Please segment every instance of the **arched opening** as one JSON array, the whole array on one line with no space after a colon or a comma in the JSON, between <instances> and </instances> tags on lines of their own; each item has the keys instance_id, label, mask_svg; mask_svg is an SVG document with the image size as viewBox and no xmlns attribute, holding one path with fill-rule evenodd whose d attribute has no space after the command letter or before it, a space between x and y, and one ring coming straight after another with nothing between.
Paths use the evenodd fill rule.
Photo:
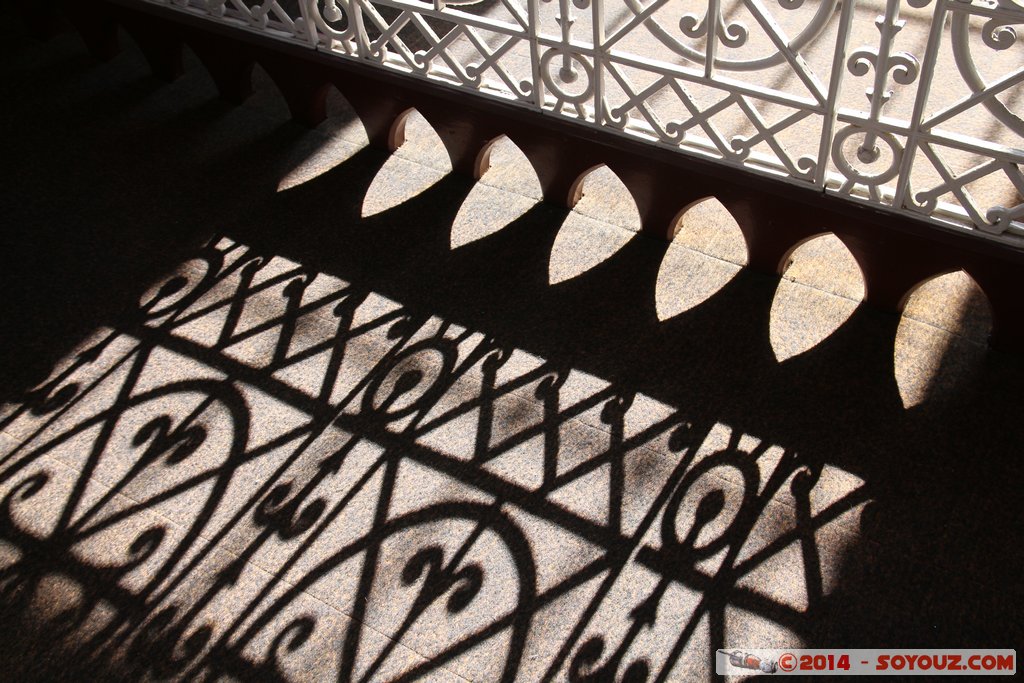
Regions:
<instances>
[{"instance_id":1,"label":"arched opening","mask_svg":"<svg viewBox=\"0 0 1024 683\"><path fill-rule=\"evenodd\" d=\"M117 52L114 56L114 59L123 59L127 56L126 62L130 61L131 65L148 64L148 59L144 47L148 47L143 40L136 38L136 35L130 28L123 25L117 25L114 30L116 37Z\"/></svg>"},{"instance_id":2,"label":"arched opening","mask_svg":"<svg viewBox=\"0 0 1024 683\"><path fill-rule=\"evenodd\" d=\"M441 139L428 121L415 109L408 109L399 116L392 128L391 141L395 155L434 170L440 171L446 174L452 171L450 158Z\"/></svg>"},{"instance_id":3,"label":"arched opening","mask_svg":"<svg viewBox=\"0 0 1024 683\"><path fill-rule=\"evenodd\" d=\"M216 95L216 85L204 67L202 62L198 56L188 43L181 43L181 58L183 69L183 74L181 80L192 82L204 82L203 90L212 98Z\"/></svg>"},{"instance_id":4,"label":"arched opening","mask_svg":"<svg viewBox=\"0 0 1024 683\"><path fill-rule=\"evenodd\" d=\"M974 373L986 352L987 340L992 328L992 312L985 293L966 272L960 270L933 277L917 285L907 297L896 334L894 350L894 374L904 408L910 408L951 389L961 380Z\"/></svg>"},{"instance_id":5,"label":"arched opening","mask_svg":"<svg viewBox=\"0 0 1024 683\"><path fill-rule=\"evenodd\" d=\"M359 148L367 146L369 142L365 129L356 111L336 86L330 85L326 101L327 119L317 127L318 132L333 138L339 138Z\"/></svg>"},{"instance_id":6,"label":"arched opening","mask_svg":"<svg viewBox=\"0 0 1024 683\"><path fill-rule=\"evenodd\" d=\"M717 199L712 197L696 201L684 210L675 228L675 234L665 253L658 273L655 291L657 318L664 321L693 308L704 302L730 282L747 263L747 250L744 237L735 219Z\"/></svg>"},{"instance_id":7,"label":"arched opening","mask_svg":"<svg viewBox=\"0 0 1024 683\"><path fill-rule=\"evenodd\" d=\"M292 115L285 98L271 76L270 76L258 62L253 68L251 77L253 94L246 104L262 110L274 118L286 121L291 119Z\"/></svg>"},{"instance_id":8,"label":"arched opening","mask_svg":"<svg viewBox=\"0 0 1024 683\"><path fill-rule=\"evenodd\" d=\"M575 278L605 261L625 246L640 229L640 218L633 198L624 184L607 166L599 165L582 174L574 185L580 198L563 222L555 239L549 262L549 284L555 284Z\"/></svg>"},{"instance_id":9,"label":"arched opening","mask_svg":"<svg viewBox=\"0 0 1024 683\"><path fill-rule=\"evenodd\" d=\"M570 193L574 211L585 217L623 228L632 232L639 232L641 228L641 221L634 199L626 186L613 171L604 164L600 164L589 169L577 178Z\"/></svg>"},{"instance_id":10,"label":"arched opening","mask_svg":"<svg viewBox=\"0 0 1024 683\"><path fill-rule=\"evenodd\" d=\"M489 142L480 152L477 163L480 178L464 201L452 225L450 246L454 249L496 233L529 211L542 197L539 181L531 164L519 147L506 136L502 135Z\"/></svg>"},{"instance_id":11,"label":"arched opening","mask_svg":"<svg viewBox=\"0 0 1024 683\"><path fill-rule=\"evenodd\" d=\"M841 240L831 233L824 233L808 239L796 246L784 262L782 274L772 303L769 335L772 348L776 358L780 362L810 350L826 339L850 317L863 299L865 290L863 275L854 257Z\"/></svg>"},{"instance_id":12,"label":"arched opening","mask_svg":"<svg viewBox=\"0 0 1024 683\"><path fill-rule=\"evenodd\" d=\"M342 163L368 144L368 138L360 120L349 103L335 86L329 85L327 96L327 119L314 130L296 141L291 157L291 168L279 181L277 192L290 189L314 179Z\"/></svg>"},{"instance_id":13,"label":"arched opening","mask_svg":"<svg viewBox=\"0 0 1024 683\"><path fill-rule=\"evenodd\" d=\"M397 206L420 194L435 184L451 171L450 160L441 140L429 123L414 109L409 109L398 117L392 127L391 140L395 152L383 164L368 189L363 201L361 215L365 218L381 213Z\"/></svg>"},{"instance_id":14,"label":"arched opening","mask_svg":"<svg viewBox=\"0 0 1024 683\"><path fill-rule=\"evenodd\" d=\"M480 158L481 181L490 186L539 201L543 197L540 183L530 162L520 148L507 136L501 135L490 142L481 153Z\"/></svg>"}]
</instances>

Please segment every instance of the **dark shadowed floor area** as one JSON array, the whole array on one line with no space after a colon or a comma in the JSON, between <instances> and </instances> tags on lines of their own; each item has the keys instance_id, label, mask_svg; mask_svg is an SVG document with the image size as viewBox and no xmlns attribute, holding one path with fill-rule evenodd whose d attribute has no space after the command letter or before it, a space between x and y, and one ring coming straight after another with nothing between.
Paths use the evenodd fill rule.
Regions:
<instances>
[{"instance_id":1,"label":"dark shadowed floor area","mask_svg":"<svg viewBox=\"0 0 1024 683\"><path fill-rule=\"evenodd\" d=\"M984 295L963 272L923 283L902 317L866 308L857 265L829 230L797 251L783 278L747 271L734 223L713 200L693 208L670 245L636 235L635 208L614 175L599 169L572 212L537 201L536 179L515 146L504 142L480 182L448 174L443 149L423 120L412 117L408 142L393 154L366 147L361 124L337 97L329 121L314 130L294 125L272 84L257 71L255 96L239 108L223 103L195 58L175 83L157 82L129 38L115 60L98 63L70 31L40 43L16 25L3 24L0 57L0 680L710 681L717 648L818 647L1016 647L1022 642L1021 427L1024 360L986 350L989 319Z\"/></svg>"}]
</instances>

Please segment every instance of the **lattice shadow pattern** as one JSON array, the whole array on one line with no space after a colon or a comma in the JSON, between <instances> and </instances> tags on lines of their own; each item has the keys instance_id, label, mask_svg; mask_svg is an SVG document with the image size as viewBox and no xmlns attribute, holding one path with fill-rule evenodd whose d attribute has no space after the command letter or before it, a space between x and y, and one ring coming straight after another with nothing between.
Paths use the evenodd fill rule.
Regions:
<instances>
[{"instance_id":1,"label":"lattice shadow pattern","mask_svg":"<svg viewBox=\"0 0 1024 683\"><path fill-rule=\"evenodd\" d=\"M55 106L17 145L40 153L13 186L45 177L55 207L3 198L9 215L26 221L3 264L17 298L5 319L48 334L31 344L5 337L0 510L0 603L6 673L21 680L182 678L257 680L693 680L709 676L710 654L724 645L992 645L995 639L1019 640L1017 546L1005 543L1019 512L1011 471L1021 434L1006 428L1019 410L1017 362L987 354L952 387L907 411L891 375L896 318L861 307L827 340L782 364L773 356L767 330L778 279L744 270L699 306L665 321L658 320L653 289L666 244L637 238L592 269L552 287L548 256L566 210L540 203L498 232L452 250L449 230L473 183L451 174L398 206L363 219L360 202L389 156L367 148L306 183L276 193L289 147L309 138L302 129L198 97L160 100L160 89L118 60L94 82L95 100L76 88L96 66L71 75L67 93L82 113L82 149L107 155L59 157L45 127L65 115ZM75 325L59 314L61 300L91 303ZM157 126L119 111L131 104L163 113ZM29 381L41 359L57 361L45 381ZM90 177L88 197L65 192Z\"/></svg>"}]
</instances>

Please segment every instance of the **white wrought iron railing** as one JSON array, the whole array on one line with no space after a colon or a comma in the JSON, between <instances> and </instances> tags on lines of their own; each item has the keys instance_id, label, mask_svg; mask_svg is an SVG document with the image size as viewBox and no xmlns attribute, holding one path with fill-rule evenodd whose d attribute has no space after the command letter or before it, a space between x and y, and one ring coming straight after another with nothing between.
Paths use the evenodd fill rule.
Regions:
<instances>
[{"instance_id":1,"label":"white wrought iron railing","mask_svg":"<svg viewBox=\"0 0 1024 683\"><path fill-rule=\"evenodd\" d=\"M1024 234L1024 118L1024 46L1014 27L1024 24L1022 0L431 0L146 0L389 69L627 135L734 166L1005 242L1020 244Z\"/></svg>"}]
</instances>

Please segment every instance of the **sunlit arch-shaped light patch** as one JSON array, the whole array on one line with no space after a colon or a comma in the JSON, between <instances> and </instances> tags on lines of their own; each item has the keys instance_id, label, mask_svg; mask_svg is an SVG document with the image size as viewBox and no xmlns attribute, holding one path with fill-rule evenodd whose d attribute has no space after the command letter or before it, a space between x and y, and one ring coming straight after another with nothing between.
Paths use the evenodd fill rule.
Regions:
<instances>
[{"instance_id":1,"label":"sunlit arch-shaped light patch","mask_svg":"<svg viewBox=\"0 0 1024 683\"><path fill-rule=\"evenodd\" d=\"M522 216L540 200L542 196L540 184L531 164L521 150L506 136L499 136L482 149L477 161L477 175L480 181L473 188L463 203L452 225L450 247L455 249L496 233Z\"/></svg>"},{"instance_id":2,"label":"sunlit arch-shaped light patch","mask_svg":"<svg viewBox=\"0 0 1024 683\"><path fill-rule=\"evenodd\" d=\"M784 264L784 269L771 306L769 337L776 359L781 362L812 349L830 336L853 314L864 296L864 281L859 266L846 246L834 234L826 233L805 241L796 248Z\"/></svg>"},{"instance_id":3,"label":"sunlit arch-shaped light patch","mask_svg":"<svg viewBox=\"0 0 1024 683\"><path fill-rule=\"evenodd\" d=\"M627 188L617 176L603 164L589 170L576 183L582 183L582 197L560 227L553 246L549 262L549 284L557 284L574 278L590 270L611 257L626 245L640 229L640 218L634 201Z\"/></svg>"},{"instance_id":4,"label":"sunlit arch-shaped light patch","mask_svg":"<svg viewBox=\"0 0 1024 683\"><path fill-rule=\"evenodd\" d=\"M367 191L362 204L361 217L366 218L387 211L419 195L435 184L451 171L451 164L442 142L428 122L413 108L399 116L392 126L391 142L396 151L381 167Z\"/></svg>"},{"instance_id":5,"label":"sunlit arch-shaped light patch","mask_svg":"<svg viewBox=\"0 0 1024 683\"><path fill-rule=\"evenodd\" d=\"M992 327L991 310L984 292L968 274L960 270L931 278L918 285L907 298L896 335L893 359L895 378L904 407L911 408L950 388L960 379L974 371L986 353L986 343Z\"/></svg>"},{"instance_id":6,"label":"sunlit arch-shaped light patch","mask_svg":"<svg viewBox=\"0 0 1024 683\"><path fill-rule=\"evenodd\" d=\"M709 198L695 203L686 209L677 225L675 235L665 254L658 272L655 294L658 319L664 321L691 309L705 301L730 282L747 262L746 243L738 225L732 216L717 199Z\"/></svg>"},{"instance_id":7,"label":"sunlit arch-shaped light patch","mask_svg":"<svg viewBox=\"0 0 1024 683\"><path fill-rule=\"evenodd\" d=\"M327 110L328 118L309 135L302 138L297 145L293 168L283 175L276 190L280 192L299 186L316 178L346 161L369 143L362 124L355 112L341 93L333 86L329 86L327 97Z\"/></svg>"},{"instance_id":8,"label":"sunlit arch-shaped light patch","mask_svg":"<svg viewBox=\"0 0 1024 683\"><path fill-rule=\"evenodd\" d=\"M252 93L251 98L248 102L252 107L257 107L280 120L287 120L291 118L291 113L286 99L275 81L258 62L253 67L251 77Z\"/></svg>"}]
</instances>

